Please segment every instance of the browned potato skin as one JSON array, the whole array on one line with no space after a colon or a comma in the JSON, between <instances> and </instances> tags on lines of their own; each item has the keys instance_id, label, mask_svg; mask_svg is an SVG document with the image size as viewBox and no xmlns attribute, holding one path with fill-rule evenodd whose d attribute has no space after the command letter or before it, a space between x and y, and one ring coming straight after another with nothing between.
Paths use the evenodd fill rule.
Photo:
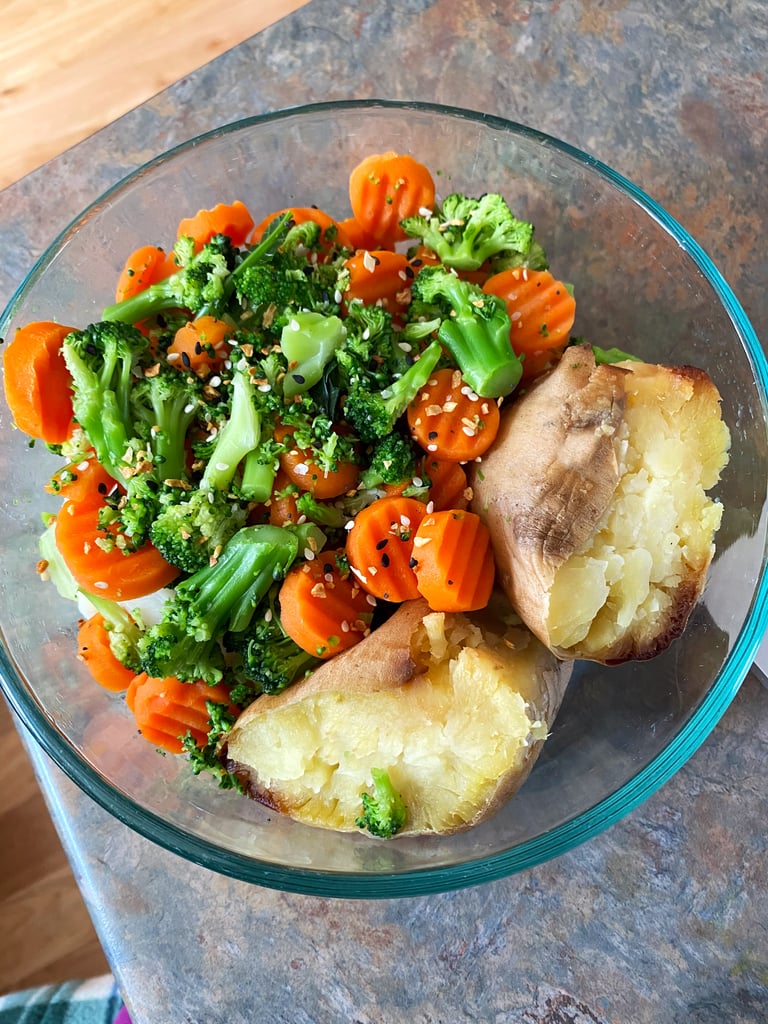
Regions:
<instances>
[{"instance_id":1,"label":"browned potato skin","mask_svg":"<svg viewBox=\"0 0 768 1024\"><path fill-rule=\"evenodd\" d=\"M413 637L430 609L424 600L403 603L388 621L355 646L321 665L312 675L278 695L260 697L239 717L232 735L243 734L259 718L275 710L303 701L311 695L326 692L350 695L385 691L405 687L429 688L428 664L429 656L426 650L414 649ZM515 688L537 719L549 727L554 721L571 674L571 664L558 662L522 625L506 630L491 609L471 614L473 624L500 634L520 640L523 671L515 679ZM437 829L429 818L428 809L409 806L409 817L405 827L395 838L428 834L447 835L470 828L494 814L510 799L528 777L544 742L544 737L531 739L518 766L501 776L466 820L455 820ZM259 783L258 768L227 758L228 768L240 777L252 797L276 810L309 824L325 826L323 821L308 820L303 808L287 804L278 786L264 786ZM501 673L508 670L508 663L498 656L484 663L484 668ZM509 657L501 639L498 647Z\"/></svg>"},{"instance_id":2,"label":"browned potato skin","mask_svg":"<svg viewBox=\"0 0 768 1024\"><path fill-rule=\"evenodd\" d=\"M548 622L549 600L556 571L591 538L619 486L620 472L612 440L625 415L626 391L633 386L633 373L652 383L660 397L681 388L704 400L706 421L701 428L715 450L723 441L714 412L720 396L706 373L693 367L665 367L639 363L596 365L590 346L576 346L567 350L558 366L504 411L497 441L469 477L473 491L472 508L490 529L500 585L530 630L560 658L578 657L609 664L653 658L681 634L702 591L711 553L679 580L667 618L651 633L630 629L605 649L586 652L578 646L562 649L552 642Z\"/></svg>"},{"instance_id":3,"label":"browned potato skin","mask_svg":"<svg viewBox=\"0 0 768 1024\"><path fill-rule=\"evenodd\" d=\"M546 596L551 589L556 570L588 539L609 504L618 483L618 466L611 438L622 420L625 399L623 378L626 371L613 365L596 365L589 345L569 348L554 371L534 384L529 392L503 412L499 432L492 448L469 473L473 496L471 508L489 527L497 568L497 580L524 621L541 641L550 647L546 618Z\"/></svg>"}]
</instances>

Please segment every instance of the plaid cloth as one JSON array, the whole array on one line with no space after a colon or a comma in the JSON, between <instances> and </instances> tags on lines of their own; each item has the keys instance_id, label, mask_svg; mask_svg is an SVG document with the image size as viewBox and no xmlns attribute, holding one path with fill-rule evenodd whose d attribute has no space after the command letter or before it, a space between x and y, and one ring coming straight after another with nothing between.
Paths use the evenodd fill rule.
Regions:
<instances>
[{"instance_id":1,"label":"plaid cloth","mask_svg":"<svg viewBox=\"0 0 768 1024\"><path fill-rule=\"evenodd\" d=\"M72 981L62 984L32 988L0 997L0 1024L131 1024L112 975L104 975L85 981Z\"/></svg>"}]
</instances>

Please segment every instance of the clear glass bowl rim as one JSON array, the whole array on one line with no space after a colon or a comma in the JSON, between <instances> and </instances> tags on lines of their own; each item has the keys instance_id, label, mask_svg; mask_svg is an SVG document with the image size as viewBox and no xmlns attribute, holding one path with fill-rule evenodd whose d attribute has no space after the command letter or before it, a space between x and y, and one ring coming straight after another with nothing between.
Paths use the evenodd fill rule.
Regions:
<instances>
[{"instance_id":1,"label":"clear glass bowl rim","mask_svg":"<svg viewBox=\"0 0 768 1024\"><path fill-rule=\"evenodd\" d=\"M390 874L361 874L285 868L222 849L187 833L113 789L110 782L86 764L48 720L17 671L7 651L0 646L0 680L9 703L33 738L56 765L84 792L105 810L142 836L190 861L236 879L284 891L317 896L363 899L427 895L485 883L517 873L564 854L605 830L659 790L691 757L710 734L735 697L751 665L768 626L768 578L764 562L750 612L721 672L692 716L665 749L628 782L590 808L547 833L514 848L461 864ZM376 110L426 113L476 122L556 149L605 179L658 222L692 259L714 291L733 324L749 358L765 409L768 402L768 363L755 332L737 298L706 252L677 220L634 183L598 159L564 141L526 125L483 112L429 102L367 99L306 104L237 120L198 135L152 158L109 188L66 227L38 259L12 297L0 320L1 337L29 288L42 275L65 239L93 212L132 181L204 141L255 126L316 113Z\"/></svg>"}]
</instances>

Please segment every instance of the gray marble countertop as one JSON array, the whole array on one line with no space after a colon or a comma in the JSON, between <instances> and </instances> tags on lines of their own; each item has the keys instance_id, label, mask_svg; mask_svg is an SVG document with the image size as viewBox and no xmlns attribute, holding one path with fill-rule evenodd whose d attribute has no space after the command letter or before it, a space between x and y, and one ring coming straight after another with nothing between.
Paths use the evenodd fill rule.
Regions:
<instances>
[{"instance_id":1,"label":"gray marble countertop","mask_svg":"<svg viewBox=\"0 0 768 1024\"><path fill-rule=\"evenodd\" d=\"M81 887L136 1024L236 1024L244 1022L379 1024L617 1022L624 1024L755 1024L768 1019L768 862L765 833L768 692L751 673L724 718L693 758L662 790L606 832L559 859L504 880L442 895L379 901L328 900L261 889L195 867L129 831L85 797L30 741L30 754ZM557 0L394 0L390 3L350 5L336 0L312 0L307 6L188 77L0 194L0 305L4 305L45 246L86 204L149 157L214 126L248 115L319 100L373 97L435 101L505 115L563 139L610 164L661 202L705 248L733 288L759 335L768 336L767 204L768 96L768 22L763 1Z\"/></svg>"}]
</instances>

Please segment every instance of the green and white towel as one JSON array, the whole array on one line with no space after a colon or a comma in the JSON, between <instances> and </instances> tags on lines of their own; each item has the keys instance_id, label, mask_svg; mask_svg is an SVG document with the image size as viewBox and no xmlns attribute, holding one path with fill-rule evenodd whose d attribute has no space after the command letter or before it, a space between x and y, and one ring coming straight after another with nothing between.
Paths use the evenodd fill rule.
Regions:
<instances>
[{"instance_id":1,"label":"green and white towel","mask_svg":"<svg viewBox=\"0 0 768 1024\"><path fill-rule=\"evenodd\" d=\"M113 977L108 974L85 981L72 981L61 984L38 987L0 996L0 1024L113 1024L124 1006Z\"/></svg>"}]
</instances>

